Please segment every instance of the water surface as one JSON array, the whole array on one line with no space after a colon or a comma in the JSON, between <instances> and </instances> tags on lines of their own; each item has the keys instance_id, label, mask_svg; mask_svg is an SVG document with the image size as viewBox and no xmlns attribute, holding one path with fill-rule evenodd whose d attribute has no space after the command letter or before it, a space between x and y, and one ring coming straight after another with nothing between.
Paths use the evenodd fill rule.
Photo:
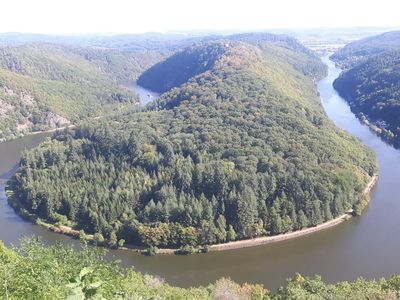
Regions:
<instances>
[{"instance_id":1,"label":"water surface","mask_svg":"<svg viewBox=\"0 0 400 300\"><path fill-rule=\"evenodd\" d=\"M139 95L140 99L140 105L143 106L144 106L160 97L159 96L161 95L158 93L145 88L135 83L133 83L133 84L130 88L135 91Z\"/></svg>"}]
</instances>

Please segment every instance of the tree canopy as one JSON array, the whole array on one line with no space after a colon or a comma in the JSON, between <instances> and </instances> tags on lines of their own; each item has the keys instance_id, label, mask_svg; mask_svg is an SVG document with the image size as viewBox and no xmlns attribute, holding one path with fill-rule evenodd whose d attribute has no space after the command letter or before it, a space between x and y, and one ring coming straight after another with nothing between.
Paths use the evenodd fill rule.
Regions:
<instances>
[{"instance_id":1,"label":"tree canopy","mask_svg":"<svg viewBox=\"0 0 400 300\"><path fill-rule=\"evenodd\" d=\"M139 102L138 95L121 84L129 83L136 79L139 74L155 63L166 57L167 53L155 51L125 51L110 49L102 49L41 43L32 43L13 46L5 45L0 47L0 141L14 138L30 132L63 126L97 116L119 113L137 108Z\"/></svg>"},{"instance_id":2,"label":"tree canopy","mask_svg":"<svg viewBox=\"0 0 400 300\"><path fill-rule=\"evenodd\" d=\"M332 57L341 63L352 59L359 63L353 63L351 68L344 71L339 78L334 81L334 87L347 101L352 109L361 119L366 121L374 127L376 131L385 139L393 143L397 148L400 144L400 121L399 117L400 109L400 32L391 32L383 35L369 38L359 42L352 43L347 46L349 49L358 48L360 44L363 45L362 50L365 55L359 60L360 52L349 52L346 57L342 58L341 53L346 51L340 51Z\"/></svg>"}]
</instances>

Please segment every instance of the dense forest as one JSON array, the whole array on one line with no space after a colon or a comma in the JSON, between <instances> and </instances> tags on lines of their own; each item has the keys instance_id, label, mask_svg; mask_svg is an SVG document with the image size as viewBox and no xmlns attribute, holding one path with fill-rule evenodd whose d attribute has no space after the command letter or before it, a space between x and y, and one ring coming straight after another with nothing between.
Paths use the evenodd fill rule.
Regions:
<instances>
[{"instance_id":1,"label":"dense forest","mask_svg":"<svg viewBox=\"0 0 400 300\"><path fill-rule=\"evenodd\" d=\"M274 235L316 225L340 215L351 208L360 213L366 202L363 191L370 178L377 170L374 155L357 140L334 126L324 113L313 80L322 76L325 70L323 64L307 51L265 39L260 47L241 42L225 40L196 44L169 58L155 68L167 75L177 57L185 57L186 66L178 63L175 72L182 68L186 70L186 82L168 91L145 111L84 124L74 129L65 130L24 155L18 171L7 187L12 205L23 215L31 215L47 222L70 226L87 234L94 234L95 242L115 247L124 243L154 247L186 248L266 235ZM165 83L172 79L165 75Z\"/></svg>"},{"instance_id":2,"label":"dense forest","mask_svg":"<svg viewBox=\"0 0 400 300\"><path fill-rule=\"evenodd\" d=\"M205 287L187 288L174 287L165 282L163 278L140 274L132 269L121 268L116 262L107 262L101 252L85 247L80 252L61 245L45 247L37 240L24 240L18 249L9 249L0 243L0 297L4 299L41 299L45 300L66 299L169 299L222 300L229 299L248 300L291 299L295 300L324 299L398 299L400 295L400 277L396 276L386 279L367 281L363 279L359 279L353 282L341 282L334 284L325 284L320 277L308 278L297 274L275 293L270 293L263 285L251 284L238 284L229 279L223 278Z\"/></svg>"},{"instance_id":3,"label":"dense forest","mask_svg":"<svg viewBox=\"0 0 400 300\"><path fill-rule=\"evenodd\" d=\"M373 56L386 52L399 49L400 47L400 31L393 31L355 41L348 44L344 47L332 55L331 59L337 63L343 68L345 69L353 67L356 65Z\"/></svg>"},{"instance_id":4,"label":"dense forest","mask_svg":"<svg viewBox=\"0 0 400 300\"><path fill-rule=\"evenodd\" d=\"M130 110L138 106L138 98L135 93L122 86L123 83L129 83L136 79L139 74L155 63L165 58L170 53L166 52L135 52L65 46L40 43L0 47L0 141L18 137L28 132L64 126L85 119Z\"/></svg>"},{"instance_id":5,"label":"dense forest","mask_svg":"<svg viewBox=\"0 0 400 300\"><path fill-rule=\"evenodd\" d=\"M359 64L345 72L334 82L334 86L338 91L349 103L354 112L360 114L361 118L366 119L377 127L377 132L386 139L393 142L396 146L400 145L400 50L388 52L370 58L364 62Z\"/></svg>"},{"instance_id":6,"label":"dense forest","mask_svg":"<svg viewBox=\"0 0 400 300\"><path fill-rule=\"evenodd\" d=\"M138 79L138 84L149 89L159 92L165 92L184 83L190 78L196 75L200 74L213 67L215 62L224 50L221 44L220 48L205 49L211 51L209 52L194 46L186 48L186 51L178 52L166 61L161 62L146 70ZM296 40L285 35L277 35L266 33L248 33L244 34L236 34L223 37L226 42L231 41L242 42L256 46L268 55L268 53L287 61L298 71L315 79L322 78L327 68L319 62L319 59L313 52L306 48ZM222 39L220 37L209 37L208 42Z\"/></svg>"},{"instance_id":7,"label":"dense forest","mask_svg":"<svg viewBox=\"0 0 400 300\"><path fill-rule=\"evenodd\" d=\"M400 90L400 32L390 32L351 43L333 55L332 59L340 65L348 67L334 83L335 88L349 103L353 112L357 114L360 119L366 122L380 135L386 140L391 141L396 147L400 146L400 122L399 118Z\"/></svg>"}]
</instances>

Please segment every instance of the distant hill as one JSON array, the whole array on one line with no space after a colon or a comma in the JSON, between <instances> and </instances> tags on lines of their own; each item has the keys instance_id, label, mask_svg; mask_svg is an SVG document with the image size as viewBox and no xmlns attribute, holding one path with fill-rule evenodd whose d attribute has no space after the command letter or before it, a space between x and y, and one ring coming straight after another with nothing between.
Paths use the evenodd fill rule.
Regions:
<instances>
[{"instance_id":1,"label":"distant hill","mask_svg":"<svg viewBox=\"0 0 400 300\"><path fill-rule=\"evenodd\" d=\"M244 33L240 34L236 34L225 37L227 40L244 42L245 43L251 44L257 47L267 54L272 54L283 60L287 60L297 71L316 80L324 77L326 73L326 69L324 65L319 63L320 60L316 53L305 47L296 39L287 35L279 35L267 33Z\"/></svg>"},{"instance_id":2,"label":"distant hill","mask_svg":"<svg viewBox=\"0 0 400 300\"><path fill-rule=\"evenodd\" d=\"M352 68L346 71L334 82L334 86L339 92L349 103L352 109L356 113L360 113L362 118L366 117L369 121L377 126L382 136L400 146L400 48L396 51L388 51L366 59Z\"/></svg>"},{"instance_id":3,"label":"distant hill","mask_svg":"<svg viewBox=\"0 0 400 300\"><path fill-rule=\"evenodd\" d=\"M169 51L173 52L188 46L196 41L213 38L215 35L208 33L160 33L152 32L140 34L96 34L74 35L50 35L40 34L14 33L0 33L0 45L19 45L35 43L47 43L65 46L124 51L132 52L151 51L158 51L160 52Z\"/></svg>"},{"instance_id":4,"label":"distant hill","mask_svg":"<svg viewBox=\"0 0 400 300\"><path fill-rule=\"evenodd\" d=\"M366 59L375 55L380 54L387 51L395 50L400 48L400 31L393 31L366 38L350 43L343 48L332 55L331 58L334 61L338 63L344 68L349 68Z\"/></svg>"},{"instance_id":5,"label":"distant hill","mask_svg":"<svg viewBox=\"0 0 400 300\"><path fill-rule=\"evenodd\" d=\"M119 84L130 84L138 78L140 74L155 64L163 60L172 54L172 52L167 50L139 50L135 51L131 50L111 49L96 48L90 47L63 47L70 52L80 56L103 73L106 74Z\"/></svg>"},{"instance_id":6,"label":"distant hill","mask_svg":"<svg viewBox=\"0 0 400 300\"><path fill-rule=\"evenodd\" d=\"M336 79L333 85L338 91L349 103L353 112L354 112L363 120L370 124L372 128L384 138L394 143L396 147L400 146L400 124L399 111L400 99L400 31L393 31L352 42L331 56L331 59L340 65L344 70L340 77Z\"/></svg>"},{"instance_id":7,"label":"distant hill","mask_svg":"<svg viewBox=\"0 0 400 300\"><path fill-rule=\"evenodd\" d=\"M0 140L14 138L29 132L56 127L64 126L84 119L107 114L113 114L119 111L133 108L138 106L138 98L136 94L121 85L133 81L147 68L164 58L167 54L154 51L137 52L103 49L76 47L43 43L0 46Z\"/></svg>"},{"instance_id":8,"label":"distant hill","mask_svg":"<svg viewBox=\"0 0 400 300\"><path fill-rule=\"evenodd\" d=\"M148 84L165 92L160 99L143 111L94 122L90 121L75 128L58 134L24 156L16 176L10 181L8 189L13 195L10 201L21 214L40 218L46 222L63 224L95 235L97 242L110 247L117 247L119 242L154 247L182 248L183 252L192 251L193 247L266 235L274 235L316 225L340 215L352 208L359 214L366 205L363 189L376 171L375 155L358 141L336 127L326 116L317 93L314 80L323 76L327 67L311 52L285 37L263 35L259 36L242 36L197 43L175 54L146 71L141 78L149 77Z\"/></svg>"}]
</instances>

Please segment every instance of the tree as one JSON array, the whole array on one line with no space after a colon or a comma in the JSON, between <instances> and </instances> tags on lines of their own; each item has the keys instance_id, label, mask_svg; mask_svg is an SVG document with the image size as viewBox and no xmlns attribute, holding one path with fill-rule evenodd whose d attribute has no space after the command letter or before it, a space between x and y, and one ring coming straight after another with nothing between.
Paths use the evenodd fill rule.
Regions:
<instances>
[{"instance_id":1,"label":"tree","mask_svg":"<svg viewBox=\"0 0 400 300\"><path fill-rule=\"evenodd\" d=\"M125 240L123 239L119 239L118 242L118 247L123 247L125 244Z\"/></svg>"},{"instance_id":2,"label":"tree","mask_svg":"<svg viewBox=\"0 0 400 300\"><path fill-rule=\"evenodd\" d=\"M300 229L302 229L308 227L309 223L307 218L303 211L301 209L298 214L298 223L297 227Z\"/></svg>"},{"instance_id":3,"label":"tree","mask_svg":"<svg viewBox=\"0 0 400 300\"><path fill-rule=\"evenodd\" d=\"M242 193L238 194L237 199L237 218L238 222L237 225L238 231L242 237L251 236L254 234L254 225L256 220L257 214L257 201L253 191L250 188L246 187Z\"/></svg>"},{"instance_id":4,"label":"tree","mask_svg":"<svg viewBox=\"0 0 400 300\"><path fill-rule=\"evenodd\" d=\"M320 201L316 200L314 201L313 202L313 208L311 217L310 222L312 226L315 226L322 223L323 221L323 219L320 207Z\"/></svg>"},{"instance_id":5,"label":"tree","mask_svg":"<svg viewBox=\"0 0 400 300\"><path fill-rule=\"evenodd\" d=\"M220 214L216 222L217 236L217 242L225 242L226 238L226 221L224 216Z\"/></svg>"},{"instance_id":6,"label":"tree","mask_svg":"<svg viewBox=\"0 0 400 300\"><path fill-rule=\"evenodd\" d=\"M325 221L331 220L333 218L332 215L329 202L327 201L325 201L324 204L324 213Z\"/></svg>"},{"instance_id":7,"label":"tree","mask_svg":"<svg viewBox=\"0 0 400 300\"><path fill-rule=\"evenodd\" d=\"M118 241L117 236L115 231L112 231L110 234L109 240L108 242L108 246L113 249L118 247Z\"/></svg>"},{"instance_id":8,"label":"tree","mask_svg":"<svg viewBox=\"0 0 400 300\"><path fill-rule=\"evenodd\" d=\"M104 242L104 238L102 234L97 232L97 233L94 234L93 238L94 242L98 245L102 245Z\"/></svg>"},{"instance_id":9,"label":"tree","mask_svg":"<svg viewBox=\"0 0 400 300\"><path fill-rule=\"evenodd\" d=\"M228 228L227 235L226 239L228 240L226 241L235 241L236 239L236 233L232 225L229 225Z\"/></svg>"}]
</instances>

